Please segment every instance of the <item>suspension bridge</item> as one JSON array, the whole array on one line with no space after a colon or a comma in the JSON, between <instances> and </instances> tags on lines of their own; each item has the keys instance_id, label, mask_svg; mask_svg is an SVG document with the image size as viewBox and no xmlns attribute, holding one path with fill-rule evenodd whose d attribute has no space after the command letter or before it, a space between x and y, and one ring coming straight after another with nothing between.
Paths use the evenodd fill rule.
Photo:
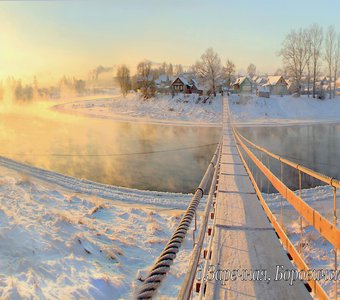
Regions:
<instances>
[{"instance_id":1,"label":"suspension bridge","mask_svg":"<svg viewBox=\"0 0 340 300\"><path fill-rule=\"evenodd\" d=\"M228 99L224 99L222 137L204 176L178 226L162 252L151 267L148 275L140 287L136 296L137 299L149 299L158 297L158 289L161 284L166 284L166 277L185 237L194 220L196 229L196 211L201 198L207 193L207 199L187 271L178 295L178 299L324 299L337 299L338 291L337 280L334 280L334 288L332 293L326 293L319 280L312 273L311 267L304 260L302 243L303 221L313 227L333 248L333 274L337 274L337 252L340 246L340 233L337 227L337 190L340 186L339 181L278 156L246 139L232 125L229 110ZM274 215L263 197L264 182L271 185L299 214L301 237L299 247L295 247L286 232L282 219L282 200L281 205L280 216ZM329 220L307 204L301 197L302 183L302 173L310 176L331 187L333 195L333 220ZM284 165L296 170L298 177L298 191L293 191L283 183L283 175ZM270 159L275 161L281 165L281 178L279 179L271 170Z\"/></svg>"}]
</instances>

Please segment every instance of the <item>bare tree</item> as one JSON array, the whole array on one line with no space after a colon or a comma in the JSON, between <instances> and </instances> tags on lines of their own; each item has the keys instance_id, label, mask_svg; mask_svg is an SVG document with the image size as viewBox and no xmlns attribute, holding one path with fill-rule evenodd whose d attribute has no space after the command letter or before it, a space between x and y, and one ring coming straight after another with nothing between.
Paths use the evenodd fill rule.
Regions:
<instances>
[{"instance_id":1,"label":"bare tree","mask_svg":"<svg viewBox=\"0 0 340 300\"><path fill-rule=\"evenodd\" d=\"M323 33L323 31L321 27L317 24L313 24L310 28L309 30L310 34L312 62L313 85L313 98L315 98L316 90L316 82L318 74L320 59L322 51Z\"/></svg>"},{"instance_id":2,"label":"bare tree","mask_svg":"<svg viewBox=\"0 0 340 300\"><path fill-rule=\"evenodd\" d=\"M224 68L223 66L223 72L225 75L227 83L227 87L230 88L232 79L233 75L234 77L236 66L235 68L235 64L232 61L228 59Z\"/></svg>"},{"instance_id":3,"label":"bare tree","mask_svg":"<svg viewBox=\"0 0 340 300\"><path fill-rule=\"evenodd\" d=\"M279 55L282 56L284 66L289 73L294 79L294 83L298 89L298 95L302 94L301 93L301 81L308 59L308 53L306 45L307 41L307 37L306 30L300 29L298 31L292 30L286 37L284 41Z\"/></svg>"},{"instance_id":4,"label":"bare tree","mask_svg":"<svg viewBox=\"0 0 340 300\"><path fill-rule=\"evenodd\" d=\"M130 72L129 68L125 65L123 64L117 68L116 78L119 85L122 93L125 98L128 92L131 88L131 83Z\"/></svg>"},{"instance_id":5,"label":"bare tree","mask_svg":"<svg viewBox=\"0 0 340 300\"><path fill-rule=\"evenodd\" d=\"M175 66L175 75L181 75L179 74L183 73L183 66L180 64L176 65Z\"/></svg>"},{"instance_id":6,"label":"bare tree","mask_svg":"<svg viewBox=\"0 0 340 300\"><path fill-rule=\"evenodd\" d=\"M168 76L173 76L173 72L175 72L173 70L173 66L171 62L168 66L167 73Z\"/></svg>"},{"instance_id":7,"label":"bare tree","mask_svg":"<svg viewBox=\"0 0 340 300\"><path fill-rule=\"evenodd\" d=\"M333 85L333 95L335 98L336 94L336 85L338 74L340 67L340 34L338 34L335 43L335 50L334 55L333 72L334 76Z\"/></svg>"},{"instance_id":8,"label":"bare tree","mask_svg":"<svg viewBox=\"0 0 340 300\"><path fill-rule=\"evenodd\" d=\"M283 76L284 74L284 70L283 70L280 68L279 68L275 71L274 75L277 76Z\"/></svg>"},{"instance_id":9,"label":"bare tree","mask_svg":"<svg viewBox=\"0 0 340 300\"><path fill-rule=\"evenodd\" d=\"M251 65L250 63L247 69L247 73L251 78L255 76L256 74L256 67L255 65L251 63Z\"/></svg>"},{"instance_id":10,"label":"bare tree","mask_svg":"<svg viewBox=\"0 0 340 300\"><path fill-rule=\"evenodd\" d=\"M311 31L309 30L307 30L304 32L306 36L305 38L306 40L305 44L307 56L306 60L307 60L306 64L307 68L307 94L309 99L310 93L310 86L311 76L312 58L312 48Z\"/></svg>"},{"instance_id":11,"label":"bare tree","mask_svg":"<svg viewBox=\"0 0 340 300\"><path fill-rule=\"evenodd\" d=\"M334 69L335 51L335 47L336 47L335 43L336 35L335 30L333 26L330 26L327 31L326 33L325 44L325 59L327 63L328 72L329 76L329 84L328 88L329 92L329 99L333 98L332 97L332 91L333 93L331 86Z\"/></svg>"},{"instance_id":12,"label":"bare tree","mask_svg":"<svg viewBox=\"0 0 340 300\"><path fill-rule=\"evenodd\" d=\"M145 99L149 99L155 95L155 85L152 76L151 62L146 60L141 62L137 65L137 88L139 88L141 92Z\"/></svg>"},{"instance_id":13,"label":"bare tree","mask_svg":"<svg viewBox=\"0 0 340 300\"><path fill-rule=\"evenodd\" d=\"M222 76L222 69L221 60L217 53L212 48L208 48L201 56L200 60L196 62L195 67L195 72L199 78L209 84L210 88L216 98L216 90L218 82Z\"/></svg>"}]
</instances>

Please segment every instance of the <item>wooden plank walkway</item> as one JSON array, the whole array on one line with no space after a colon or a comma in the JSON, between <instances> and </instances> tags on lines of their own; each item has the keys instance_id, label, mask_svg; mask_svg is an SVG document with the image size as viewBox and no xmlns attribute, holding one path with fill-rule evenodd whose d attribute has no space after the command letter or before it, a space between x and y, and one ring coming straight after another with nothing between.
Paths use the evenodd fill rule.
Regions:
<instances>
[{"instance_id":1,"label":"wooden plank walkway","mask_svg":"<svg viewBox=\"0 0 340 300\"><path fill-rule=\"evenodd\" d=\"M310 295L303 283L299 281L295 281L293 286L290 286L288 281L274 281L278 265L284 265L283 270L291 270L295 269L285 252L264 212L238 153L228 118L228 105L224 102L223 142L218 190L217 194L214 233L212 247L211 270L220 268L219 279L210 280L214 273L208 273L209 279L207 284L206 299L300 299L311 299ZM235 281L226 280L230 274L223 270L266 270L270 281L241 280L248 277L244 271ZM261 273L259 277L265 279L265 273Z\"/></svg>"}]
</instances>

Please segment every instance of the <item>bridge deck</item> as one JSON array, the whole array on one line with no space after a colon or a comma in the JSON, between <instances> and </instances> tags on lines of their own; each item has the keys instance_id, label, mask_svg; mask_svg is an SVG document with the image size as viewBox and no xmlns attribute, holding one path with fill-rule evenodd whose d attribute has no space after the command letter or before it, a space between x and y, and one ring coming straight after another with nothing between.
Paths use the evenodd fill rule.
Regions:
<instances>
[{"instance_id":1,"label":"bridge deck","mask_svg":"<svg viewBox=\"0 0 340 300\"><path fill-rule=\"evenodd\" d=\"M266 270L270 281L261 281L241 280L246 277L238 277L233 281L229 280L223 281L228 278L226 271L213 274L221 277L212 281L212 273L208 272L209 279L207 284L206 299L247 299L251 298L258 299L311 299L310 295L302 282L296 281L292 287L287 281L275 281L277 266L284 265L283 270L293 270L294 268L278 239L273 228L268 220L256 195L255 191L238 154L228 118L228 105L224 104L223 142L220 173L216 204L216 215L210 265L221 270Z\"/></svg>"}]
</instances>

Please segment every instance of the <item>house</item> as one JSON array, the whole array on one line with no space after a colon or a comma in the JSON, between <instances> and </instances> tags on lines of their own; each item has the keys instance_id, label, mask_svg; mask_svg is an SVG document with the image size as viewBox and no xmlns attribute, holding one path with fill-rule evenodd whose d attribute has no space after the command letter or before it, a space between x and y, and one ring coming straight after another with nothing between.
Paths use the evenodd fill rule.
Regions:
<instances>
[{"instance_id":1,"label":"house","mask_svg":"<svg viewBox=\"0 0 340 300\"><path fill-rule=\"evenodd\" d=\"M247 76L243 76L236 79L235 84L234 82L233 87L234 91L241 93L251 93L253 89L253 84L252 80L248 77Z\"/></svg>"},{"instance_id":2,"label":"house","mask_svg":"<svg viewBox=\"0 0 340 300\"><path fill-rule=\"evenodd\" d=\"M271 94L278 95L287 95L288 93L288 84L284 78L282 77L284 76L268 76L267 81L263 86L269 88Z\"/></svg>"},{"instance_id":3,"label":"house","mask_svg":"<svg viewBox=\"0 0 340 300\"><path fill-rule=\"evenodd\" d=\"M259 86L256 89L256 95L259 97L269 98L270 96L270 92L268 88L267 87Z\"/></svg>"},{"instance_id":4,"label":"house","mask_svg":"<svg viewBox=\"0 0 340 300\"><path fill-rule=\"evenodd\" d=\"M170 86L172 82L173 78L172 77L165 74L161 74L163 75L159 75L159 77L154 81L155 83L156 88L158 92L164 93L168 93L170 90Z\"/></svg>"},{"instance_id":5,"label":"house","mask_svg":"<svg viewBox=\"0 0 340 300\"><path fill-rule=\"evenodd\" d=\"M268 80L267 77L258 76L258 77L255 82L255 83L257 86L261 86L265 84L267 81Z\"/></svg>"},{"instance_id":6,"label":"house","mask_svg":"<svg viewBox=\"0 0 340 300\"><path fill-rule=\"evenodd\" d=\"M169 76L165 74L161 74L163 75L159 75L159 76L155 81L156 88L157 87L163 87L170 86L170 85L172 81L170 77L171 76Z\"/></svg>"},{"instance_id":7,"label":"house","mask_svg":"<svg viewBox=\"0 0 340 300\"><path fill-rule=\"evenodd\" d=\"M181 93L190 94L194 93L199 94L203 94L203 88L202 90L195 79L188 79L183 76L180 75L174 79L170 86L172 93Z\"/></svg>"}]
</instances>

